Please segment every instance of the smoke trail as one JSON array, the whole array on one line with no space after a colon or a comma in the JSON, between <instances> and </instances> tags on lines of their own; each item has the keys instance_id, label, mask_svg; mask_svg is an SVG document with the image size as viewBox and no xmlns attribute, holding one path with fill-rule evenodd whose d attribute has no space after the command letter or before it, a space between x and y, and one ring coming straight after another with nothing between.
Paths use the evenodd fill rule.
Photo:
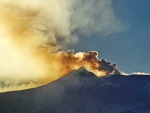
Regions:
<instances>
[{"instance_id":1,"label":"smoke trail","mask_svg":"<svg viewBox=\"0 0 150 113\"><path fill-rule=\"evenodd\" d=\"M98 76L104 76L108 74L120 73L114 64L112 64L104 60L98 60L98 53L94 51L88 53L80 52L75 54L71 51L62 51L68 43L76 42L77 38L72 34L73 31L80 28L82 32L87 33L90 29L86 28L91 25L94 26L95 24L92 16L94 16L95 9L93 9L93 13L91 13L85 23L83 21L83 14L87 14L88 10L81 6L84 1L80 2L76 2L75 0L32 0L32 2L29 0L24 1L20 0L0 0L0 57L0 91L2 92L15 90L19 90L37 87L51 82L58 79L74 70L84 67L88 70L94 73ZM103 4L110 7L110 0L106 2L102 0L99 4ZM103 27L99 30L95 26L95 31L100 31L101 33L105 30ZM113 27L112 31L105 35L118 31L119 30ZM107 24L104 28L110 28L111 24L107 22ZM82 11L80 14L78 10L78 6ZM91 3L86 2L86 4L88 7ZM114 16L112 12L110 16ZM105 21L110 21L109 19ZM107 8L107 12L109 12Z\"/></svg>"}]
</instances>

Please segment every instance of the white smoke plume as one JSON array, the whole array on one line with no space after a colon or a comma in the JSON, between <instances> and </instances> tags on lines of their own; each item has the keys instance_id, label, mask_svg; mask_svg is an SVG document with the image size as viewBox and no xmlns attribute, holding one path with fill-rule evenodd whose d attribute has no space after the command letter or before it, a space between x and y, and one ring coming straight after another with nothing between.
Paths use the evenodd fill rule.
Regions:
<instances>
[{"instance_id":1,"label":"white smoke plume","mask_svg":"<svg viewBox=\"0 0 150 113\"><path fill-rule=\"evenodd\" d=\"M47 84L53 81L58 79L74 70L84 67L88 70L94 73L98 76L102 76L115 73L120 73L116 67L116 66L104 60L98 60L98 53L93 51L88 53L80 52L76 54L70 51L66 52L62 50L67 47L67 45L71 43L77 42L77 37L76 31L78 30L85 35L89 35L98 31L102 36L106 36L118 32L123 28L121 24L115 15L113 11L112 4L112 0L99 0L87 1L83 0L79 1L73 0L27 0L26 1L20 0L0 0L0 65L0 91L2 92L15 90L19 90L37 87L43 85Z\"/></svg>"},{"instance_id":2,"label":"white smoke plume","mask_svg":"<svg viewBox=\"0 0 150 113\"><path fill-rule=\"evenodd\" d=\"M71 28L72 30L76 30L76 29L80 31L80 33L81 33L88 36L90 35L90 36L95 33L99 33L102 36L107 36L112 34L117 33L123 30L124 28L124 27L121 22L117 17L114 12L114 10L112 4L112 0L81 0L79 1L75 1L73 6L71 18Z\"/></svg>"}]
</instances>

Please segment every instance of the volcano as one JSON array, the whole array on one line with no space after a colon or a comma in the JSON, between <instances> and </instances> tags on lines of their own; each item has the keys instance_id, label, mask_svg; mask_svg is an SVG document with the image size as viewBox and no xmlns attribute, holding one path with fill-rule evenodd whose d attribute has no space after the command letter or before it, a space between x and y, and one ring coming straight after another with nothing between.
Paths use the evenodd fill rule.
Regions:
<instances>
[{"instance_id":1,"label":"volcano","mask_svg":"<svg viewBox=\"0 0 150 113\"><path fill-rule=\"evenodd\" d=\"M2 93L0 95L0 113L150 113L150 76L145 76L133 75L129 76L115 75L102 77L98 78L94 74L89 72L84 69L80 69L69 74L69 75L62 78L54 82L44 86L38 88L21 91Z\"/></svg>"}]
</instances>

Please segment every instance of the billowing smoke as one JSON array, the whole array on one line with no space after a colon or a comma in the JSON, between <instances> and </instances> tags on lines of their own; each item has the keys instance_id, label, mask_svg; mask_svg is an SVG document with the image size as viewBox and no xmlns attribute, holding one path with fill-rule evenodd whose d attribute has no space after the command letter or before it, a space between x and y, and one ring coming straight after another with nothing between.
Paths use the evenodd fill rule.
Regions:
<instances>
[{"instance_id":1,"label":"billowing smoke","mask_svg":"<svg viewBox=\"0 0 150 113\"><path fill-rule=\"evenodd\" d=\"M87 53L82 52L76 53L69 51L63 51L64 47L66 49L68 44L77 42L77 35L74 31L78 30L82 33L88 35L95 32L99 32L101 35L106 36L116 32L119 32L122 28L120 23L115 16L112 9L111 4L111 0L98 0L88 1L83 0L79 1L73 0L28 0L24 1L20 0L0 0L0 65L0 91L2 92L16 90L20 90L37 87L43 85L47 84L73 71L83 67L99 76L104 76L110 74L120 74L119 70L117 69L115 65L110 63L103 59L101 60L98 59L98 54L95 50Z\"/></svg>"}]
</instances>

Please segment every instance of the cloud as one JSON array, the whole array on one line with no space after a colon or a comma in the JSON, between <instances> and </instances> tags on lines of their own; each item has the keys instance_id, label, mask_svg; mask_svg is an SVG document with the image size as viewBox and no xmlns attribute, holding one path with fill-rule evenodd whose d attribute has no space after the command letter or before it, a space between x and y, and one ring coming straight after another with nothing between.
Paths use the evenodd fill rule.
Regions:
<instances>
[{"instance_id":1,"label":"cloud","mask_svg":"<svg viewBox=\"0 0 150 113\"><path fill-rule=\"evenodd\" d=\"M132 75L150 75L149 73L141 72L133 72Z\"/></svg>"}]
</instances>

